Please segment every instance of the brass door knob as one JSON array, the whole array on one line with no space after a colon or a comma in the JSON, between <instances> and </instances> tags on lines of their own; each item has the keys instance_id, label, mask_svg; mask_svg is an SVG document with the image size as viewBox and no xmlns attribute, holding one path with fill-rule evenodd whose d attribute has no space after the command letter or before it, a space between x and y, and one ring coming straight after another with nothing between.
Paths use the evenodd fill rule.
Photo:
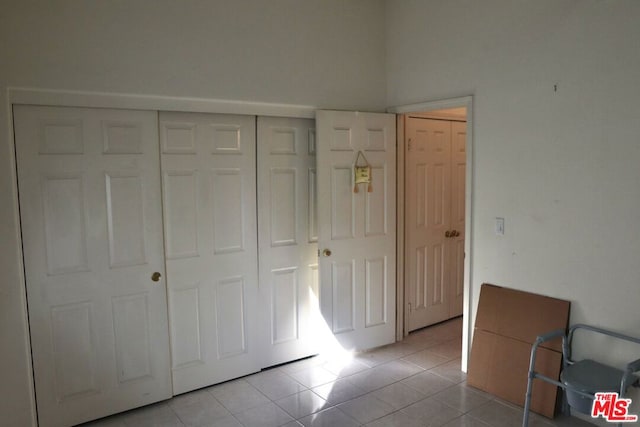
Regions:
<instances>
[{"instance_id":1,"label":"brass door knob","mask_svg":"<svg viewBox=\"0 0 640 427\"><path fill-rule=\"evenodd\" d=\"M448 229L445 233L445 237L447 238L452 237L452 235L450 231Z\"/></svg>"},{"instance_id":2,"label":"brass door knob","mask_svg":"<svg viewBox=\"0 0 640 427\"><path fill-rule=\"evenodd\" d=\"M161 273L157 272L154 272L151 277L151 280L155 282L157 282L159 281L161 277Z\"/></svg>"},{"instance_id":3,"label":"brass door knob","mask_svg":"<svg viewBox=\"0 0 640 427\"><path fill-rule=\"evenodd\" d=\"M330 249L324 249L322 253L324 257L328 257L331 256L332 253Z\"/></svg>"},{"instance_id":4,"label":"brass door knob","mask_svg":"<svg viewBox=\"0 0 640 427\"><path fill-rule=\"evenodd\" d=\"M454 233L452 237L456 237L460 236L460 232L456 230L454 230L453 233Z\"/></svg>"}]
</instances>

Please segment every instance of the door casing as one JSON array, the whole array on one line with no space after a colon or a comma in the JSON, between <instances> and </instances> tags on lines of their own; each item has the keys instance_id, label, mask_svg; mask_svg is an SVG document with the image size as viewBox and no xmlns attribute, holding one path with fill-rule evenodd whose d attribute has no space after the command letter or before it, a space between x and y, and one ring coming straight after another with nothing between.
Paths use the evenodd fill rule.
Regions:
<instances>
[{"instance_id":1,"label":"door casing","mask_svg":"<svg viewBox=\"0 0 640 427\"><path fill-rule=\"evenodd\" d=\"M465 219L466 223L465 238L464 283L463 324L462 339L462 371L466 372L472 335L473 316L472 307L473 296L471 287L472 279L472 264L473 196L473 96L460 97L399 106L388 108L388 112L398 114L397 120L398 144L404 144L405 134L401 114L425 112L452 108L465 107L467 112L466 168L465 185ZM405 229L404 219L405 213L404 205L405 191L405 161L404 148L398 148L397 155L397 264L397 305L396 310L397 322L396 339L401 340L408 332L405 326L408 322L408 310L406 310L405 293L404 285L405 243L404 235Z\"/></svg>"}]
</instances>

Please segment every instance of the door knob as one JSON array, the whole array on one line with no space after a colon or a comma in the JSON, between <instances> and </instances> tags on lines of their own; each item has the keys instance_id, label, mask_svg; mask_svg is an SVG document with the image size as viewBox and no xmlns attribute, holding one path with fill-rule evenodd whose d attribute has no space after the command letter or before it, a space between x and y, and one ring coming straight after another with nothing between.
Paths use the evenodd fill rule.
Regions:
<instances>
[{"instance_id":1,"label":"door knob","mask_svg":"<svg viewBox=\"0 0 640 427\"><path fill-rule=\"evenodd\" d=\"M324 257L328 257L331 256L332 253L330 249L324 249L322 253Z\"/></svg>"},{"instance_id":2,"label":"door knob","mask_svg":"<svg viewBox=\"0 0 640 427\"><path fill-rule=\"evenodd\" d=\"M155 282L157 282L159 281L161 277L161 273L157 272L154 272L151 277L151 280Z\"/></svg>"},{"instance_id":3,"label":"door knob","mask_svg":"<svg viewBox=\"0 0 640 427\"><path fill-rule=\"evenodd\" d=\"M447 238L452 237L452 235L450 231L448 229L445 233L445 237Z\"/></svg>"},{"instance_id":4,"label":"door knob","mask_svg":"<svg viewBox=\"0 0 640 427\"><path fill-rule=\"evenodd\" d=\"M452 235L452 237L456 237L460 236L460 234L457 230L453 230Z\"/></svg>"}]
</instances>

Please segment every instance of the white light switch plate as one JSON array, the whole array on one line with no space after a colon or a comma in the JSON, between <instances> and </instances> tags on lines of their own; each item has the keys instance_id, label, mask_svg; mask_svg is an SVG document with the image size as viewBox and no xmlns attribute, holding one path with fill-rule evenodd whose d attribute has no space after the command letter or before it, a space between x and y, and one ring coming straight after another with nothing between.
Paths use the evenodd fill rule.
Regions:
<instances>
[{"instance_id":1,"label":"white light switch plate","mask_svg":"<svg viewBox=\"0 0 640 427\"><path fill-rule=\"evenodd\" d=\"M504 219L505 218L497 217L495 219L495 234L501 236L505 234L505 230Z\"/></svg>"}]
</instances>

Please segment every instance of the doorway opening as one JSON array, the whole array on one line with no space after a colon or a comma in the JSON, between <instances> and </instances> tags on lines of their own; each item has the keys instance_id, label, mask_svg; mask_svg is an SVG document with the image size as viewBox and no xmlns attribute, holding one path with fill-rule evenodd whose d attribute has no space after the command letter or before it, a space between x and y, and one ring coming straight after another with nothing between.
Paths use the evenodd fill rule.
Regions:
<instances>
[{"instance_id":1,"label":"doorway opening","mask_svg":"<svg viewBox=\"0 0 640 427\"><path fill-rule=\"evenodd\" d=\"M397 114L398 140L398 176L399 180L398 203L398 266L401 271L398 278L398 321L403 325L401 335L405 336L412 332L462 316L461 370L466 371L470 338L471 300L470 282L471 260L471 196L472 170L471 142L472 97L467 97L398 107L391 110Z\"/></svg>"},{"instance_id":2,"label":"doorway opening","mask_svg":"<svg viewBox=\"0 0 640 427\"><path fill-rule=\"evenodd\" d=\"M455 109L439 110L423 113L404 114L405 188L405 257L404 261L405 277L405 300L408 311L405 329L410 332L462 315L463 297L465 214L466 128L466 108L460 107Z\"/></svg>"}]
</instances>

